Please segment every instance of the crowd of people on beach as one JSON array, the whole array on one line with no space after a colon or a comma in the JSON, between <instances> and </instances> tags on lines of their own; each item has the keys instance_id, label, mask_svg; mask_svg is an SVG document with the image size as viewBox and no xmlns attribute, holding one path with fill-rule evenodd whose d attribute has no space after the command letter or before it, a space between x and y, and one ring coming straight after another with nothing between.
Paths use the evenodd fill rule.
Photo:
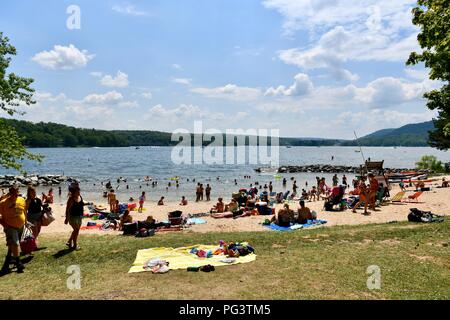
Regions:
<instances>
[{"instance_id":1,"label":"crowd of people on beach","mask_svg":"<svg viewBox=\"0 0 450 320\"><path fill-rule=\"evenodd\" d=\"M342 204L344 194L348 195L353 203L345 203L354 213L360 206L364 207L364 215L370 215L368 210L377 211L377 200L389 195L389 188L377 179L373 173L367 175L355 178L350 185L345 174L340 178L335 174L332 178L330 187L324 177L316 177L316 184L309 187L307 181L300 193L297 181L292 177L292 188L288 189L286 177L282 181L283 192L274 192L274 185L271 180L263 185L257 181L249 184L249 188L243 188L232 194L231 200L226 204L221 196L207 214L216 219L225 218L236 219L256 215L267 215L272 217L268 221L283 227L293 223L304 224L317 218L317 213L311 210L306 206L306 202L324 201L324 210L333 210L333 206ZM20 242L25 228L29 228L37 241L43 224L43 218L46 213L51 213L50 205L54 202L53 188L38 197L35 188L31 186L27 187L26 197L22 197L18 186L11 186L7 194L2 190L0 197L0 222L4 229L8 249L2 272L8 272L10 264L14 264L18 272L23 272L24 266L20 260ZM66 244L68 250L80 250L78 239L86 206L94 205L83 200L78 182L73 182L68 189L64 223L72 228L69 238ZM126 225L134 221L128 208L123 208L109 180L104 186L107 190L104 195L107 199L109 208L106 218L115 230L123 230ZM201 182L197 182L195 190L195 202L210 201L212 188L211 184L207 183L205 187ZM139 207L135 206L139 214L145 210L145 204L147 200L146 192L142 191L138 199ZM144 221L139 222L145 226L155 227L162 225L150 215ZM179 206L188 206L187 196L182 196ZM161 196L156 205L165 206L165 197ZM449 187L448 181L443 177L441 187ZM283 204L282 208L275 212L274 204ZM299 204L296 209L292 209L292 201ZM126 179L119 178L117 182L126 182ZM404 184L400 182L400 188L405 189ZM61 186L57 194L62 195ZM179 184L179 176L175 182ZM150 178L144 181L151 182ZM135 200L130 198L130 203ZM246 180L251 179L249 175ZM154 185L158 182L152 181Z\"/></svg>"}]
</instances>

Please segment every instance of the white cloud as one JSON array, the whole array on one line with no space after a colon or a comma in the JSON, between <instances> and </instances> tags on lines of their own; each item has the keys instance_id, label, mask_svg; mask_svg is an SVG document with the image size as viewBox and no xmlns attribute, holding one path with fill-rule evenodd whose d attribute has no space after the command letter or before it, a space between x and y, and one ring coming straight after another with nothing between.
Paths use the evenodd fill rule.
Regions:
<instances>
[{"instance_id":1,"label":"white cloud","mask_svg":"<svg viewBox=\"0 0 450 320\"><path fill-rule=\"evenodd\" d=\"M136 9L134 5L126 4L122 5L114 5L112 8L112 10L122 14L134 16L147 16L150 14L146 11L144 11Z\"/></svg>"},{"instance_id":2,"label":"white cloud","mask_svg":"<svg viewBox=\"0 0 450 320\"><path fill-rule=\"evenodd\" d=\"M281 85L276 88L271 87L266 91L265 96L276 96L280 95L289 96L300 96L308 94L313 90L313 85L307 74L299 73L294 78L294 83L290 87L286 88L285 86Z\"/></svg>"},{"instance_id":3,"label":"white cloud","mask_svg":"<svg viewBox=\"0 0 450 320\"><path fill-rule=\"evenodd\" d=\"M91 94L86 96L82 101L88 104L116 104L123 100L123 98L122 94L117 92L118 91L112 91L102 94Z\"/></svg>"},{"instance_id":4,"label":"white cloud","mask_svg":"<svg viewBox=\"0 0 450 320\"><path fill-rule=\"evenodd\" d=\"M178 107L174 108L165 108L160 104L151 107L149 111L149 116L165 118L200 118L204 117L207 113L199 108L201 107L193 105L182 104Z\"/></svg>"},{"instance_id":5,"label":"white cloud","mask_svg":"<svg viewBox=\"0 0 450 320\"><path fill-rule=\"evenodd\" d=\"M234 84L228 84L222 87L210 88L204 88L200 87L198 88L194 88L189 91L199 94L209 98L214 98L227 99L239 101L249 101L258 99L261 95L261 90L257 88L245 87L240 87Z\"/></svg>"},{"instance_id":6,"label":"white cloud","mask_svg":"<svg viewBox=\"0 0 450 320\"><path fill-rule=\"evenodd\" d=\"M120 101L119 106L124 108L128 108L130 109L139 107L139 105L137 101L123 101L125 102L121 102Z\"/></svg>"},{"instance_id":7,"label":"white cloud","mask_svg":"<svg viewBox=\"0 0 450 320\"><path fill-rule=\"evenodd\" d=\"M90 54L85 50L80 50L73 45L71 43L69 46L55 45L53 50L47 51L43 51L33 56L32 60L36 62L42 66L49 69L55 69L70 70L85 67L89 61L93 59L94 55Z\"/></svg>"},{"instance_id":8,"label":"white cloud","mask_svg":"<svg viewBox=\"0 0 450 320\"><path fill-rule=\"evenodd\" d=\"M61 93L55 96L55 95L51 94L53 93L45 92L38 91L34 93L33 97L36 101L37 102L42 102L47 101L52 102L63 101L67 99L66 95L63 93Z\"/></svg>"},{"instance_id":9,"label":"white cloud","mask_svg":"<svg viewBox=\"0 0 450 320\"><path fill-rule=\"evenodd\" d=\"M431 120L435 115L435 113L431 111L427 111L419 113L403 112L392 110L373 109L368 111L361 111L357 112L351 111L347 111L339 114L334 122L335 125L340 126L345 125L345 126L354 128L358 130L359 135L367 134L383 128L397 128L407 124L423 122Z\"/></svg>"},{"instance_id":10,"label":"white cloud","mask_svg":"<svg viewBox=\"0 0 450 320\"><path fill-rule=\"evenodd\" d=\"M110 75L106 75L102 77L100 81L101 85L108 87L116 87L118 88L123 87L127 87L129 84L128 75L120 71L118 71L115 77Z\"/></svg>"},{"instance_id":11,"label":"white cloud","mask_svg":"<svg viewBox=\"0 0 450 320\"><path fill-rule=\"evenodd\" d=\"M79 119L104 119L105 116L111 116L114 112L109 108L102 106L86 106L77 104L73 104L66 107L65 106L65 110L73 115Z\"/></svg>"},{"instance_id":12,"label":"white cloud","mask_svg":"<svg viewBox=\"0 0 450 320\"><path fill-rule=\"evenodd\" d=\"M182 70L182 66L178 64L174 64L176 63L172 64L172 68L178 70Z\"/></svg>"},{"instance_id":13,"label":"white cloud","mask_svg":"<svg viewBox=\"0 0 450 320\"><path fill-rule=\"evenodd\" d=\"M425 69L421 70L413 69L407 68L409 69L405 69L405 74L409 77L415 80L421 80L428 79L429 75L429 70Z\"/></svg>"},{"instance_id":14,"label":"white cloud","mask_svg":"<svg viewBox=\"0 0 450 320\"><path fill-rule=\"evenodd\" d=\"M416 4L416 0L367 0L363 1L343 0L264 0L263 4L266 8L276 10L284 17L283 28L286 34L291 35L297 30L301 29L312 30L320 30L332 28L338 25L346 24L349 25L363 25L374 30L379 30L381 25L385 31L396 32L397 30L412 29L410 9Z\"/></svg>"},{"instance_id":15,"label":"white cloud","mask_svg":"<svg viewBox=\"0 0 450 320\"><path fill-rule=\"evenodd\" d=\"M408 82L402 79L390 77L382 77L384 78L379 78L371 82L365 87L360 88L353 86L347 87L354 92L355 100L362 102L374 107L380 108L384 108L414 100L421 99L424 93L430 90L435 86L434 82L427 80L420 82Z\"/></svg>"},{"instance_id":16,"label":"white cloud","mask_svg":"<svg viewBox=\"0 0 450 320\"><path fill-rule=\"evenodd\" d=\"M188 85L192 84L191 83L192 79L182 78L172 78L172 82L179 84Z\"/></svg>"},{"instance_id":17,"label":"white cloud","mask_svg":"<svg viewBox=\"0 0 450 320\"><path fill-rule=\"evenodd\" d=\"M145 98L146 99L150 100L154 97L153 96L152 92L148 91L148 92L141 93L141 97Z\"/></svg>"},{"instance_id":18,"label":"white cloud","mask_svg":"<svg viewBox=\"0 0 450 320\"><path fill-rule=\"evenodd\" d=\"M416 5L416 0L367 0L363 1L345 0L265 0L263 3L266 8L275 9L283 16L284 20L283 28L288 36L293 36L300 29L309 31L309 42L306 46L282 50L278 52L279 59L288 64L295 65L305 70L322 69L338 80L343 80L353 82L360 78L345 66L346 62L358 61L376 61L405 62L411 52L419 49L417 38L418 29L412 23L411 8Z\"/></svg>"}]
</instances>

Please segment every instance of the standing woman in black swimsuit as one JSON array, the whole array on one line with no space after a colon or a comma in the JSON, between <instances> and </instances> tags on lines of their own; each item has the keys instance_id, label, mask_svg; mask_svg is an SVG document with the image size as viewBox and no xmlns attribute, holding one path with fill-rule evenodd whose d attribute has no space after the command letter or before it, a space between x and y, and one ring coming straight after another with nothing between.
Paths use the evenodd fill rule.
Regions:
<instances>
[{"instance_id":1,"label":"standing woman in black swimsuit","mask_svg":"<svg viewBox=\"0 0 450 320\"><path fill-rule=\"evenodd\" d=\"M80 189L78 185L74 185L69 188L69 197L67 202L66 211L66 215L65 224L70 224L73 230L69 239L66 245L70 248L68 249L79 250L79 248L77 243L79 232L82 224L82 220L84 208L84 204L83 199L80 194Z\"/></svg>"},{"instance_id":2,"label":"standing woman in black swimsuit","mask_svg":"<svg viewBox=\"0 0 450 320\"><path fill-rule=\"evenodd\" d=\"M34 225L31 228L34 237L35 237L36 241L41 231L43 212L42 203L40 199L36 196L36 192L35 188L30 186L27 190L26 206L27 208L27 220Z\"/></svg>"}]
</instances>

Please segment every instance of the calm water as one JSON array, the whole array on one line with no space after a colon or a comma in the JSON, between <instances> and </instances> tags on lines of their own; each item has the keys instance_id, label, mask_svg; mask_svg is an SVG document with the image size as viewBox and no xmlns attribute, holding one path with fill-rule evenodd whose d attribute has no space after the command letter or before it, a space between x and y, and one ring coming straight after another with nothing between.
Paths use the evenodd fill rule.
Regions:
<instances>
[{"instance_id":1,"label":"calm water","mask_svg":"<svg viewBox=\"0 0 450 320\"><path fill-rule=\"evenodd\" d=\"M256 181L263 185L272 180L274 184L274 191L282 191L281 180L275 178L273 173L256 173L253 169L259 165L176 165L171 160L172 147L143 147L139 149L131 148L66 148L56 149L46 148L32 149L32 152L42 154L45 158L41 164L26 162L25 167L28 173L51 174L62 174L80 179L84 195L91 200L101 199L103 189L100 182L111 180L114 186L118 187L117 193L120 200L125 202L131 195L136 199L142 191L146 191L148 200L155 201L161 196L165 196L167 200L178 200L183 194L191 201L195 196L195 182L210 183L213 189L211 197L223 196L227 197L235 190L240 187L247 187ZM359 166L362 162L361 153L357 153L355 147L280 147L280 165L327 164ZM402 168L413 168L415 164L422 155L428 154L437 156L442 162L450 162L450 152L443 152L430 148L402 148L364 147L363 152L366 159L370 157L373 160L385 160L385 167ZM311 186L317 174L300 173L302 174L283 174L288 180L288 189L292 186L291 177L295 177L300 188L304 187L306 181ZM166 191L170 177L181 176L180 185L177 190L173 181L171 187ZM158 181L158 187L152 188L151 184L142 181L145 176L149 176ZM118 185L116 181L118 177L126 178L127 182ZM0 174L15 173L0 168ZM332 176L325 174L319 174L330 180ZM250 175L252 179L244 179L244 175ZM239 182L237 187L234 183L235 178ZM63 185L63 195L67 189ZM353 175L347 175L350 180ZM333 155L335 160L330 161ZM125 189L128 183L129 189ZM195 177L196 181L192 182Z\"/></svg>"}]
</instances>

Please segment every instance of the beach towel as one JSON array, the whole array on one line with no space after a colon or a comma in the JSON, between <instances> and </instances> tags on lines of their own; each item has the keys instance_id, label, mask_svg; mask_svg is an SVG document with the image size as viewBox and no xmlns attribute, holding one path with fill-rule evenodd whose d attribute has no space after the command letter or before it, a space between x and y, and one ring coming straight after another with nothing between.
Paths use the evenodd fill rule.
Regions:
<instances>
[{"instance_id":1,"label":"beach towel","mask_svg":"<svg viewBox=\"0 0 450 320\"><path fill-rule=\"evenodd\" d=\"M199 267L207 265L222 266L244 263L248 263L256 260L256 255L252 253L245 256L235 257L231 262L226 260L227 256L223 254L215 255L209 258L201 258L194 254L190 253L193 248L197 248L199 250L209 251L210 250L214 251L219 247L216 245L193 245L195 246L183 247L174 249L165 247L139 250L133 264L128 273L135 273L149 271L144 269L144 265L147 261L155 259L168 261L170 270L185 269L185 270L189 267Z\"/></svg>"},{"instance_id":2,"label":"beach towel","mask_svg":"<svg viewBox=\"0 0 450 320\"><path fill-rule=\"evenodd\" d=\"M206 221L204 219L196 218L189 218L186 223L189 225L195 225L202 224L206 224Z\"/></svg>"},{"instance_id":3,"label":"beach towel","mask_svg":"<svg viewBox=\"0 0 450 320\"><path fill-rule=\"evenodd\" d=\"M269 225L263 225L267 228L278 231L291 231L301 229L309 228L319 226L327 223L327 221L323 220L308 220L308 224L293 224L289 227L283 227L279 226L274 223L272 223Z\"/></svg>"},{"instance_id":4,"label":"beach towel","mask_svg":"<svg viewBox=\"0 0 450 320\"><path fill-rule=\"evenodd\" d=\"M101 230L103 225L104 224L98 224L96 225L83 226L79 229L82 230L96 230L94 229Z\"/></svg>"}]
</instances>

